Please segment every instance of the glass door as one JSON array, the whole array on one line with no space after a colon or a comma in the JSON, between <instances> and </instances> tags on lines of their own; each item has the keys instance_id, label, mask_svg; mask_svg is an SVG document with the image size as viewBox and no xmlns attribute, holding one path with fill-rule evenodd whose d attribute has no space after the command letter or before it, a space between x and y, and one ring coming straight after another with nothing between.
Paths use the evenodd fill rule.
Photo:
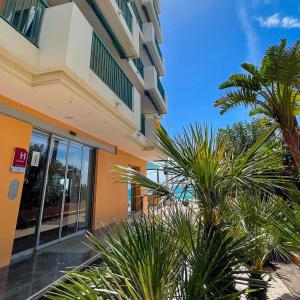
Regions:
<instances>
[{"instance_id":1,"label":"glass door","mask_svg":"<svg viewBox=\"0 0 300 300\"><path fill-rule=\"evenodd\" d=\"M67 178L66 179L67 161L68 145L68 141L63 140L58 138L53 138L51 143L50 152L49 169L48 167L47 183L44 198L40 231L39 241L38 245L42 245L58 239L60 238L60 230L62 210L63 202L65 195L65 190Z\"/></svg>"},{"instance_id":2,"label":"glass door","mask_svg":"<svg viewBox=\"0 0 300 300\"><path fill-rule=\"evenodd\" d=\"M13 248L13 254L27 250L42 247L47 244L56 242L81 230L88 228L90 223L92 192L93 168L93 150L83 145L72 142L59 137L52 136L34 131L32 135L21 200Z\"/></svg>"},{"instance_id":3,"label":"glass door","mask_svg":"<svg viewBox=\"0 0 300 300\"><path fill-rule=\"evenodd\" d=\"M93 167L93 150L86 147L83 147L82 159L81 182L80 195L80 199L78 215L78 230L85 229L89 227L89 218L91 217L91 213L92 185L92 181L93 177L92 175L94 171L92 165Z\"/></svg>"},{"instance_id":4,"label":"glass door","mask_svg":"<svg viewBox=\"0 0 300 300\"><path fill-rule=\"evenodd\" d=\"M92 168L91 164L92 154L92 150L82 145L58 138L54 137L51 142L49 163L45 193L44 197L39 239L38 247L48 243L56 241L73 234L81 230L88 228L89 224L89 208L92 194L91 190L92 186Z\"/></svg>"},{"instance_id":5,"label":"glass door","mask_svg":"<svg viewBox=\"0 0 300 300\"><path fill-rule=\"evenodd\" d=\"M77 230L78 208L80 196L81 175L82 153L82 146L76 144L70 143L69 147L68 156L68 163L66 183L65 196L63 209L62 232L61 236L63 237L75 233Z\"/></svg>"},{"instance_id":6,"label":"glass door","mask_svg":"<svg viewBox=\"0 0 300 300\"><path fill-rule=\"evenodd\" d=\"M44 181L47 163L47 159L49 144L49 135L34 132L32 135L29 152L22 193L16 229L15 237L12 254L31 249L35 247L36 239L36 234L43 191Z\"/></svg>"}]
</instances>

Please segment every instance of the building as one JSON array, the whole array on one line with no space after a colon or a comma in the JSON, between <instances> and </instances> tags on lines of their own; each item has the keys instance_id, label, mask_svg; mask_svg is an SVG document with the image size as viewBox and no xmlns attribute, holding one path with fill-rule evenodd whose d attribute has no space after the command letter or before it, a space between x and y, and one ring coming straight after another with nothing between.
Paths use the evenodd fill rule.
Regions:
<instances>
[{"instance_id":1,"label":"building","mask_svg":"<svg viewBox=\"0 0 300 300\"><path fill-rule=\"evenodd\" d=\"M133 195L129 210L143 210L147 208L147 201L138 189L130 189L124 184L116 182L111 170L113 163L128 166L146 173L146 161L158 159L153 137L155 124L167 111L167 99L160 79L164 74L164 64L159 45L162 41L162 33L159 21L160 0L2 0L0 4L0 193L0 267L7 266L15 260L89 229L95 229L127 216L128 212L127 194Z\"/></svg>"}]
</instances>

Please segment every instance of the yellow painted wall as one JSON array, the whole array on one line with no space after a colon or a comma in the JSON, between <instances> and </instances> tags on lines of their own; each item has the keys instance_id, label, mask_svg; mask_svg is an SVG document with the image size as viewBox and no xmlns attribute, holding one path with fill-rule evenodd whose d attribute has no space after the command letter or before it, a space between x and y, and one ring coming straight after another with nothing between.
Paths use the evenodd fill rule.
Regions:
<instances>
[{"instance_id":1,"label":"yellow painted wall","mask_svg":"<svg viewBox=\"0 0 300 300\"><path fill-rule=\"evenodd\" d=\"M142 173L146 174L146 161L137 158L122 151L117 151L117 156L98 149L96 157L96 169L95 192L93 224L93 229L97 229L114 222L126 218L128 214L127 190L128 190L127 184L119 182L119 180L116 175L111 171L114 164L139 168ZM143 210L146 211L147 209L146 197L143 198Z\"/></svg>"},{"instance_id":2,"label":"yellow painted wall","mask_svg":"<svg viewBox=\"0 0 300 300\"><path fill-rule=\"evenodd\" d=\"M6 116L0 113L0 268L9 264L11 256L12 249L15 233L16 225L20 202L24 177L24 173L12 173L10 169L15 146L28 150L30 142L32 130L32 126L29 124ZM8 200L8 191L9 183L15 179L19 180L20 184L17 199L13 200Z\"/></svg>"}]
</instances>

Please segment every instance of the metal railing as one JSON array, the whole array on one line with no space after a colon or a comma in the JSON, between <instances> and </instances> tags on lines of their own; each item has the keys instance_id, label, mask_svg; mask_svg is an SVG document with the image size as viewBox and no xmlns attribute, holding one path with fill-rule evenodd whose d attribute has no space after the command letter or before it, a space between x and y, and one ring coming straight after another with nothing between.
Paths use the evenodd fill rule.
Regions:
<instances>
[{"instance_id":1,"label":"metal railing","mask_svg":"<svg viewBox=\"0 0 300 300\"><path fill-rule=\"evenodd\" d=\"M131 5L136 18L140 28L142 31L143 22L140 14L139 11L135 2L131 2Z\"/></svg>"},{"instance_id":2,"label":"metal railing","mask_svg":"<svg viewBox=\"0 0 300 300\"><path fill-rule=\"evenodd\" d=\"M157 76L157 87L164 101L165 101L165 91L161 82L160 78Z\"/></svg>"},{"instance_id":3,"label":"metal railing","mask_svg":"<svg viewBox=\"0 0 300 300\"><path fill-rule=\"evenodd\" d=\"M133 99L133 85L119 66L110 53L104 44L94 31L93 36L91 54L90 69L103 81L130 109L132 109Z\"/></svg>"},{"instance_id":4,"label":"metal railing","mask_svg":"<svg viewBox=\"0 0 300 300\"><path fill-rule=\"evenodd\" d=\"M131 32L132 30L132 15L128 6L128 2L125 0L116 0L117 3L119 7L122 12L124 18L130 30Z\"/></svg>"},{"instance_id":5,"label":"metal railing","mask_svg":"<svg viewBox=\"0 0 300 300\"><path fill-rule=\"evenodd\" d=\"M0 16L8 23L20 33L34 44L37 46L38 44L40 30L43 17L44 11L47 6L47 2L43 0L4 0L4 5L0 5ZM3 2L0 0L0 4Z\"/></svg>"},{"instance_id":6,"label":"metal railing","mask_svg":"<svg viewBox=\"0 0 300 300\"><path fill-rule=\"evenodd\" d=\"M153 0L153 5L157 20L159 24L159 26L161 26L159 17L158 10L157 9L158 5L157 1Z\"/></svg>"},{"instance_id":7,"label":"metal railing","mask_svg":"<svg viewBox=\"0 0 300 300\"><path fill-rule=\"evenodd\" d=\"M162 54L159 44L155 38L155 44L160 57L161 58L162 58Z\"/></svg>"},{"instance_id":8,"label":"metal railing","mask_svg":"<svg viewBox=\"0 0 300 300\"><path fill-rule=\"evenodd\" d=\"M143 79L144 77L144 65L140 58L134 58L136 59L132 59L134 64L135 64L136 67Z\"/></svg>"},{"instance_id":9,"label":"metal railing","mask_svg":"<svg viewBox=\"0 0 300 300\"><path fill-rule=\"evenodd\" d=\"M141 115L141 127L140 131L145 137L145 117L142 113Z\"/></svg>"}]
</instances>

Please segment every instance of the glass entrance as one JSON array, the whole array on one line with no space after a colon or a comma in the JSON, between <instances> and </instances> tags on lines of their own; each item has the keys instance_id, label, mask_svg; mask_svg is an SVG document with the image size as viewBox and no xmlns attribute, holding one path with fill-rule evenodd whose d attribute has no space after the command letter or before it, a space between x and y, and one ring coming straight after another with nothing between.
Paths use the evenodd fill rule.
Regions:
<instances>
[{"instance_id":1,"label":"glass entrance","mask_svg":"<svg viewBox=\"0 0 300 300\"><path fill-rule=\"evenodd\" d=\"M60 235L60 225L62 206L65 193L66 172L67 166L67 160L68 142L64 140L53 138L51 143L50 152L50 162L48 172L46 189L45 193L43 209L42 214L42 220L38 245L42 245L49 242L59 239Z\"/></svg>"},{"instance_id":2,"label":"glass entrance","mask_svg":"<svg viewBox=\"0 0 300 300\"><path fill-rule=\"evenodd\" d=\"M49 136L47 135L37 133L33 133L30 145L28 162L27 165L24 182L17 223L14 243L13 248L13 254L33 248L34 248L36 241L36 234L43 191L44 182L47 163L47 157L49 145Z\"/></svg>"},{"instance_id":3,"label":"glass entrance","mask_svg":"<svg viewBox=\"0 0 300 300\"><path fill-rule=\"evenodd\" d=\"M57 137L50 138L50 136L38 133L33 133L29 153L29 157L25 177L13 250L13 254L29 249L42 246L49 243L54 242L89 227L90 205L91 207L93 170L92 166L93 150L83 145L79 144Z\"/></svg>"}]
</instances>

